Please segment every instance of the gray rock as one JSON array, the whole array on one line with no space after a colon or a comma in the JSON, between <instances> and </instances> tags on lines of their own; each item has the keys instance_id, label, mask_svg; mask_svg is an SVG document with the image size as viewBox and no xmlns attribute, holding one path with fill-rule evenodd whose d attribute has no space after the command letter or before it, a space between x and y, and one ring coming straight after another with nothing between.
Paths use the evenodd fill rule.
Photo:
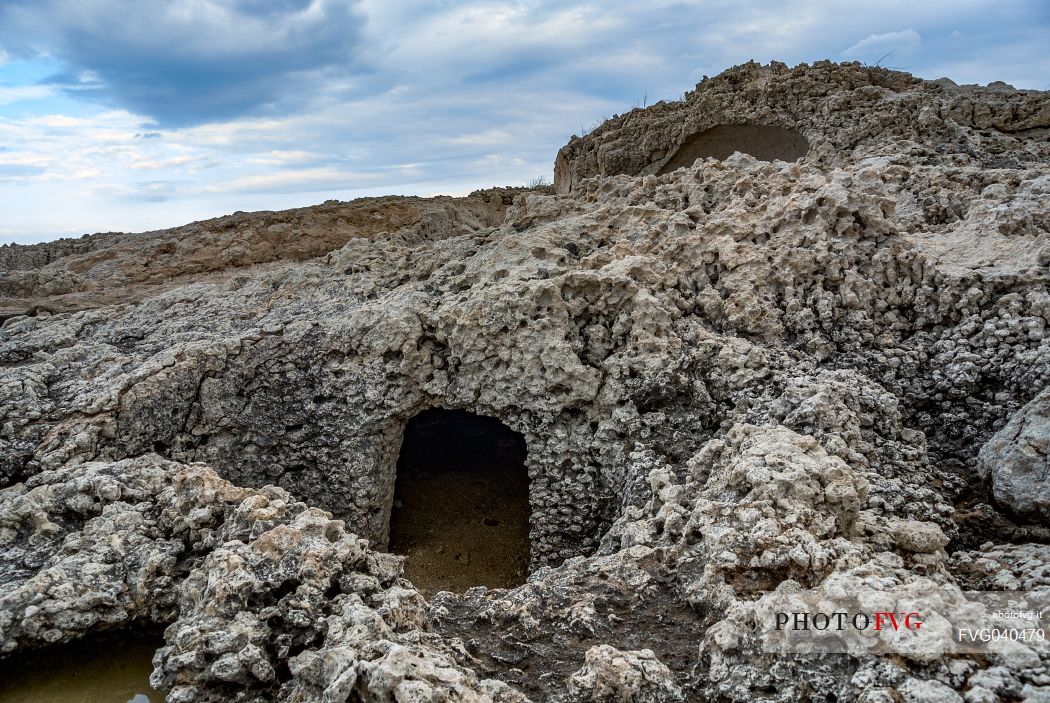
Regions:
<instances>
[{"instance_id":1,"label":"gray rock","mask_svg":"<svg viewBox=\"0 0 1050 703\"><path fill-rule=\"evenodd\" d=\"M1005 427L993 436L981 449L979 459L982 475L990 478L995 499L1018 515L1029 519L1050 519L1050 388L1042 392L1016 414Z\"/></svg>"},{"instance_id":2,"label":"gray rock","mask_svg":"<svg viewBox=\"0 0 1050 703\"><path fill-rule=\"evenodd\" d=\"M670 670L656 658L652 650L622 651L608 645L602 645L589 648L584 666L570 677L568 684L570 695L580 701L606 702L665 703L685 700L684 695L676 683Z\"/></svg>"},{"instance_id":3,"label":"gray rock","mask_svg":"<svg viewBox=\"0 0 1050 703\"><path fill-rule=\"evenodd\" d=\"M909 679L898 689L906 703L963 703L963 698L945 684L935 680L927 680Z\"/></svg>"},{"instance_id":4,"label":"gray rock","mask_svg":"<svg viewBox=\"0 0 1050 703\"><path fill-rule=\"evenodd\" d=\"M168 626L152 679L171 701L561 701L585 699L772 701L1038 697L1046 685L1046 655L958 660L925 650L874 658L862 642L843 655L770 658L752 628L772 592L870 593L874 585L951 600L961 587L1023 590L1046 585L1050 533L991 506L979 474L1032 483L1035 432L1050 374L1050 151L1041 136L1050 125L1047 93L962 87L861 65L821 63L806 67L744 65L702 82L685 100L619 116L558 154L558 190L493 190L462 198L363 200L279 213L238 214L165 232L0 249L0 654L152 621ZM531 573L518 588L439 593L428 601L402 575L400 557L386 553L399 449L408 420L434 406L495 417L524 437L528 452ZM791 163L730 152L671 169L707 127L768 124L803 134L810 151Z\"/></svg>"}]
</instances>

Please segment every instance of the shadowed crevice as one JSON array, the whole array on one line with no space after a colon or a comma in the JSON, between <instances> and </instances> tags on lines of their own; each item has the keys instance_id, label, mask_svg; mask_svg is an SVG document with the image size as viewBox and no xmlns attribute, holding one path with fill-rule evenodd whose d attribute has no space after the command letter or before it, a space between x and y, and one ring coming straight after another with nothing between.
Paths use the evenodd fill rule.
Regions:
<instances>
[{"instance_id":1,"label":"shadowed crevice","mask_svg":"<svg viewBox=\"0 0 1050 703\"><path fill-rule=\"evenodd\" d=\"M720 125L688 137L668 161L660 169L659 174L669 173L683 167L691 166L697 159L712 158L724 160L737 151L748 154L760 160L769 161L777 160L794 161L805 155L809 149L809 143L803 135L795 131L775 126L759 125Z\"/></svg>"}]
</instances>

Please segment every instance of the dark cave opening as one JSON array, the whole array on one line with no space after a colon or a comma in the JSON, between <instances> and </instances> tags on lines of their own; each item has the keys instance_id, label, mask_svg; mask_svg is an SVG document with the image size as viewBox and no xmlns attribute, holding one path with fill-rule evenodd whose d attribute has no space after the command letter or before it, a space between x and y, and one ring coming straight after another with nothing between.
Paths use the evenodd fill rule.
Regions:
<instances>
[{"instance_id":1,"label":"dark cave opening","mask_svg":"<svg viewBox=\"0 0 1050 703\"><path fill-rule=\"evenodd\" d=\"M418 413L406 426L398 462L390 529L390 551L405 556L405 575L426 594L444 590L460 592L474 586L508 588L523 584L529 565L529 480L525 464L526 450L525 438L496 419L458 410L435 408Z\"/></svg>"},{"instance_id":2,"label":"dark cave opening","mask_svg":"<svg viewBox=\"0 0 1050 703\"><path fill-rule=\"evenodd\" d=\"M659 170L660 174L670 173L679 168L691 166L696 160L711 157L724 160L737 151L748 154L759 160L768 161L779 160L794 161L806 155L809 149L809 143L803 135L796 131L770 125L720 125L688 137L668 161Z\"/></svg>"}]
</instances>

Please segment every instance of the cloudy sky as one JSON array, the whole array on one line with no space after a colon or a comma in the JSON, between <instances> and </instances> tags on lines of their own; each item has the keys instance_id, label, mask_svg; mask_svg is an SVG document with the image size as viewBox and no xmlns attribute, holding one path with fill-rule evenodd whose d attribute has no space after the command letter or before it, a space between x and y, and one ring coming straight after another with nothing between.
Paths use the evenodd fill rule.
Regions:
<instances>
[{"instance_id":1,"label":"cloudy sky","mask_svg":"<svg viewBox=\"0 0 1050 703\"><path fill-rule=\"evenodd\" d=\"M702 78L749 59L795 63L826 59L877 62L931 79L946 75L963 84L1002 80L1022 88L1050 89L1050 5L1044 0L776 0L612 1L534 0L518 2L347 0L0 0L0 243L38 241L96 231L139 231L170 226L240 210L277 209L377 194L464 194L477 187L520 184L551 172L555 153L570 135L641 103L678 97Z\"/></svg>"}]
</instances>

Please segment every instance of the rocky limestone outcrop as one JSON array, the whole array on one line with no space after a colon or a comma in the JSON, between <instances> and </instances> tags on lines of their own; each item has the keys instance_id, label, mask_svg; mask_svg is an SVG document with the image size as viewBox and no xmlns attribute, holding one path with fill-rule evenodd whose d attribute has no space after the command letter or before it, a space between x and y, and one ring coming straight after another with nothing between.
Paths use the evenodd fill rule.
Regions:
<instances>
[{"instance_id":1,"label":"rocky limestone outcrop","mask_svg":"<svg viewBox=\"0 0 1050 703\"><path fill-rule=\"evenodd\" d=\"M64 642L95 631L125 627L146 621L169 623L169 644L157 653L154 685L169 691L168 701L346 700L352 691L360 701L406 700L521 701L525 698L498 681L483 680L457 662L469 659L428 629L425 600L401 577L401 558L368 550L365 542L344 530L343 523L273 487L257 491L233 486L206 467L181 465L153 455L114 463L86 463L73 473L45 472L0 494L0 533L3 561L0 601L0 652Z\"/></svg>"},{"instance_id":2,"label":"rocky limestone outcrop","mask_svg":"<svg viewBox=\"0 0 1050 703\"><path fill-rule=\"evenodd\" d=\"M995 499L1017 514L1036 519L1050 519L1050 390L1044 390L1012 418L1006 426L995 435L982 447L979 458L982 475L990 479Z\"/></svg>"},{"instance_id":3,"label":"rocky limestone outcrop","mask_svg":"<svg viewBox=\"0 0 1050 703\"><path fill-rule=\"evenodd\" d=\"M651 650L630 651L624 652L608 645L600 645L590 648L587 652L584 666L570 677L568 684L569 691L584 701L595 701L651 703L667 703L684 700L683 692L675 684L670 670L657 659Z\"/></svg>"},{"instance_id":4,"label":"rocky limestone outcrop","mask_svg":"<svg viewBox=\"0 0 1050 703\"><path fill-rule=\"evenodd\" d=\"M467 199L399 197L365 198L351 202L329 201L319 206L276 212L238 213L167 230L135 234L107 233L34 245L0 245L0 320L23 314L35 315L88 309L106 305L133 302L191 281L228 280L250 269L281 261L305 261L338 249L354 238L371 236L380 232L400 232L407 238L443 238L454 232L475 230L500 223L515 194L525 189L494 188L473 193Z\"/></svg>"},{"instance_id":5,"label":"rocky limestone outcrop","mask_svg":"<svg viewBox=\"0 0 1050 703\"><path fill-rule=\"evenodd\" d=\"M751 61L704 80L677 101L663 102L614 117L583 136L575 136L558 153L554 175L556 192L568 193L586 178L621 174L646 175L692 164L684 156L699 137L712 141L707 151L722 159L736 149L763 158L768 154L791 162L804 154L805 162L828 169L867 158L900 155L917 164L993 168L1017 168L1044 163L1050 153L1046 138L1050 129L1050 101L1042 91L1017 91L1002 82L981 86L960 86L947 78L929 82L893 70L854 63L837 64L825 61L790 68L779 61L764 66ZM769 134L730 131L772 127Z\"/></svg>"},{"instance_id":6,"label":"rocky limestone outcrop","mask_svg":"<svg viewBox=\"0 0 1050 703\"><path fill-rule=\"evenodd\" d=\"M1050 161L1047 93L924 81L885 69L823 64L796 67L744 65L703 83L685 100L618 117L558 154L558 193L521 190L456 199L364 201L284 214L236 215L237 230L308 221L322 233L355 206L377 220L337 242L286 256L265 237L243 237L246 258L140 290L133 241L109 235L71 249L7 252L7 279L42 299L106 288L113 301L10 316L0 329L0 637L5 653L150 620L168 625L153 679L173 701L460 700L1007 701L1048 695L1050 655L1036 648L1003 655L907 648L888 658L861 641L833 653L784 656L769 652L755 630L775 605L803 598L932 599L940 607L966 607L966 590L1026 591L1046 586L1050 538L1039 511L1019 509L995 489L996 475L1027 477L1050 368ZM407 421L432 406L495 417L524 437L528 455L532 574L518 588L440 592L428 601L401 575L399 558L386 554L398 451ZM802 134L809 151L797 161L764 161L739 153L664 169L696 132L730 124L775 126ZM32 287L69 275L82 277L70 293ZM170 231L146 239L178 250Z\"/></svg>"}]
</instances>

